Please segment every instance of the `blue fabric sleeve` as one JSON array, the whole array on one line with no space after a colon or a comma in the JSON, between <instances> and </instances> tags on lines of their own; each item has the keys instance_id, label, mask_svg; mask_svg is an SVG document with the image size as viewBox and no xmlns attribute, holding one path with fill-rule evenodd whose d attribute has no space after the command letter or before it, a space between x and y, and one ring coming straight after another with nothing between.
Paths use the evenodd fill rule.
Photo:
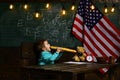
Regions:
<instances>
[{"instance_id":1,"label":"blue fabric sleeve","mask_svg":"<svg viewBox=\"0 0 120 80\"><path fill-rule=\"evenodd\" d=\"M45 60L46 60L50 61L48 60L52 61L56 60L56 59L59 55L58 51L57 53L56 51L53 55L52 53L47 51L43 51L41 54L41 58Z\"/></svg>"},{"instance_id":2,"label":"blue fabric sleeve","mask_svg":"<svg viewBox=\"0 0 120 80\"><path fill-rule=\"evenodd\" d=\"M60 58L63 54L64 53L59 53L58 58L57 56L56 60L60 59Z\"/></svg>"}]
</instances>

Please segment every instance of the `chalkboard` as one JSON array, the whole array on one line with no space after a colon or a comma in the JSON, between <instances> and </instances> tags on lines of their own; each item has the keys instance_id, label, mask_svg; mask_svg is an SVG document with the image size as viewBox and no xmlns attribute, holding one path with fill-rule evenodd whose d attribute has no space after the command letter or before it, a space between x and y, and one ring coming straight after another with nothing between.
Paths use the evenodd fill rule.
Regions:
<instances>
[{"instance_id":1,"label":"chalkboard","mask_svg":"<svg viewBox=\"0 0 120 80\"><path fill-rule=\"evenodd\" d=\"M23 4L19 4L19 6L17 6L16 10L12 11L8 9L7 8L0 13L0 46L20 46L22 42L33 42L40 39L48 39L51 45L61 46L68 47L73 47L77 45L81 45L81 44L71 33L72 26L74 18L75 12L76 11L70 11L70 8L71 4L69 3L65 3L65 6L67 10L67 15L63 16L61 14L62 4L60 3L52 3L52 5L51 9L45 9L45 3L41 3L38 5L37 3L37 7L39 7L39 12L40 10L41 15L40 19L36 19L33 14L35 12L36 8L36 4L28 4L32 6L30 8L28 11L24 11L22 8ZM4 4L6 5L1 5L5 7L7 6L8 8L8 4Z\"/></svg>"},{"instance_id":2,"label":"chalkboard","mask_svg":"<svg viewBox=\"0 0 120 80\"><path fill-rule=\"evenodd\" d=\"M31 3L27 4L30 5L28 10L26 11L22 9L23 4L21 3L15 3L16 9L12 11L8 9L9 4L7 3L1 3L0 6L0 46L20 46L22 42L33 42L40 39L48 39L48 40L52 46L53 45L65 47L75 47L79 45L82 45L82 43L75 38L71 33L72 26L75 14L75 11L70 11L70 8L72 3L63 3L57 2L53 3L52 1L51 5L52 5L51 9L45 9L45 3ZM118 20L118 16L119 15L115 16L116 14L120 14L116 12L114 16L112 16L108 15L113 21L115 24L115 25L119 26L118 28L120 29L120 27L119 23L114 21L120 21ZM37 11L38 9L41 14L41 15L40 19L36 19L33 14L34 14L37 6ZM67 11L67 15L63 16L62 16L60 12L63 6L64 6ZM76 3L76 7L77 5L79 3Z\"/></svg>"}]
</instances>

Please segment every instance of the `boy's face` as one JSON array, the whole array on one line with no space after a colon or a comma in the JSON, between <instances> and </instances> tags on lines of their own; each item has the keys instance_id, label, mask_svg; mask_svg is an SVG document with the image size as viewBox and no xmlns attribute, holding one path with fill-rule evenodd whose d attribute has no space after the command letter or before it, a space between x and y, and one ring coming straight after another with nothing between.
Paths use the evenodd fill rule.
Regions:
<instances>
[{"instance_id":1,"label":"boy's face","mask_svg":"<svg viewBox=\"0 0 120 80\"><path fill-rule=\"evenodd\" d=\"M49 51L51 51L50 44L49 45L48 41L44 41L44 50Z\"/></svg>"}]
</instances>

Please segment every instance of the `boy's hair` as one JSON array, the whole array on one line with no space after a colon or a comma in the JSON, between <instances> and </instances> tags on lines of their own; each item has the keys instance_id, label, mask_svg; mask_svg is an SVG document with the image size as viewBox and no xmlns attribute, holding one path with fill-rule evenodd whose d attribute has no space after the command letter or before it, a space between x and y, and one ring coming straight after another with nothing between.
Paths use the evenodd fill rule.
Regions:
<instances>
[{"instance_id":1,"label":"boy's hair","mask_svg":"<svg viewBox=\"0 0 120 80\"><path fill-rule=\"evenodd\" d=\"M42 48L44 47L44 42L48 40L47 39L43 39L41 40L40 40L35 43L36 49L36 50L40 52L41 50L42 52Z\"/></svg>"},{"instance_id":2,"label":"boy's hair","mask_svg":"<svg viewBox=\"0 0 120 80\"><path fill-rule=\"evenodd\" d=\"M44 42L48 40L40 40L38 43L38 49L42 50L42 49L44 46Z\"/></svg>"}]
</instances>

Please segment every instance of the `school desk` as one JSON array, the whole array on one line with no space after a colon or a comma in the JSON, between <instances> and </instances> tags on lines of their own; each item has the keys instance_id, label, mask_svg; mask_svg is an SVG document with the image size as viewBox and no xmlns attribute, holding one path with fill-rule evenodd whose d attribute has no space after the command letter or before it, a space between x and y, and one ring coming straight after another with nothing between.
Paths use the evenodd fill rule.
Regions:
<instances>
[{"instance_id":1,"label":"school desk","mask_svg":"<svg viewBox=\"0 0 120 80\"><path fill-rule=\"evenodd\" d=\"M43 76L48 75L54 75L58 77L55 79L54 80L84 80L85 78L85 74L89 72L97 71L101 68L108 67L111 69L114 67L115 67L119 65L118 63L112 64L107 64L109 63L103 64L96 63L80 62L74 62L70 61L68 62L60 63L52 65L38 66L39 65L25 66L22 67L26 70L24 76L25 76L25 80L37 80L37 79L34 78L39 76L43 77L41 76L45 75ZM47 79L49 80L53 80L54 79ZM66 76L70 76L68 77L66 79ZM44 79L39 79L39 80L43 80ZM111 72L110 75L108 76L111 76ZM33 76L34 74L34 77Z\"/></svg>"}]
</instances>

